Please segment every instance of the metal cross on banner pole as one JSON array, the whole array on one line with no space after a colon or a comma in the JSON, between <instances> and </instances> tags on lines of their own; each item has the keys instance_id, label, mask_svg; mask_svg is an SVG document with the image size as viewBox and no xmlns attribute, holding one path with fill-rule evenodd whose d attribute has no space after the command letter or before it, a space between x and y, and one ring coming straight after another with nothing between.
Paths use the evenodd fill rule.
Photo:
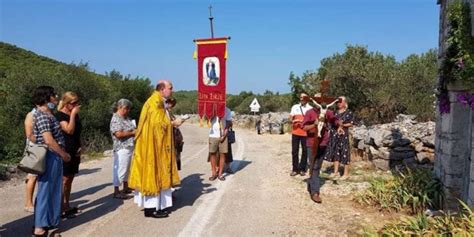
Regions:
<instances>
[{"instance_id":1,"label":"metal cross on banner pole","mask_svg":"<svg viewBox=\"0 0 474 237\"><path fill-rule=\"evenodd\" d=\"M210 17L209 15L210 24L211 34L211 38L214 38L213 23L213 19L214 19L212 15L212 5L210 5L209 7L209 11Z\"/></svg>"}]
</instances>

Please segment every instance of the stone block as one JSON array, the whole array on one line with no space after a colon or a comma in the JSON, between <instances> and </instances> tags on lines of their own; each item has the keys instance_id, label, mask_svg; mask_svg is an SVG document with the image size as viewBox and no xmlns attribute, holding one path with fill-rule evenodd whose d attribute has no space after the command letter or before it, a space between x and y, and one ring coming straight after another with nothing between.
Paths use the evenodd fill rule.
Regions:
<instances>
[{"instance_id":1,"label":"stone block","mask_svg":"<svg viewBox=\"0 0 474 237\"><path fill-rule=\"evenodd\" d=\"M442 172L442 168L440 164L440 162L435 162L434 168L434 172L435 176L439 179L441 179L441 178L444 174L444 172Z\"/></svg>"},{"instance_id":2,"label":"stone block","mask_svg":"<svg viewBox=\"0 0 474 237\"><path fill-rule=\"evenodd\" d=\"M459 192L459 196L460 195L460 191L462 188L463 184L463 180L462 175L458 174L452 174L446 173L444 176L444 180L442 181L444 186L451 189L451 191L454 191Z\"/></svg>"},{"instance_id":3,"label":"stone block","mask_svg":"<svg viewBox=\"0 0 474 237\"><path fill-rule=\"evenodd\" d=\"M390 169L390 167L389 160L381 159L374 159L373 161L372 159L372 163L376 166L375 167L378 169L386 171Z\"/></svg>"},{"instance_id":4,"label":"stone block","mask_svg":"<svg viewBox=\"0 0 474 237\"><path fill-rule=\"evenodd\" d=\"M447 154L451 154L450 153L452 149L452 143L448 141L445 140L441 142L439 148L441 153Z\"/></svg>"},{"instance_id":5,"label":"stone block","mask_svg":"<svg viewBox=\"0 0 474 237\"><path fill-rule=\"evenodd\" d=\"M472 159L471 158L470 167L470 179L472 183L474 180L474 160Z\"/></svg>"},{"instance_id":6,"label":"stone block","mask_svg":"<svg viewBox=\"0 0 474 237\"><path fill-rule=\"evenodd\" d=\"M380 129L373 129L368 131L368 136L374 143L377 147L380 147L384 144L382 143L385 137L390 134L390 132L386 130Z\"/></svg>"},{"instance_id":7,"label":"stone block","mask_svg":"<svg viewBox=\"0 0 474 237\"><path fill-rule=\"evenodd\" d=\"M451 174L459 175L463 175L464 173L465 168L465 164L463 159L459 159L459 157L452 156L451 158L452 158L450 162L447 162L447 163L444 168L446 173Z\"/></svg>"},{"instance_id":8,"label":"stone block","mask_svg":"<svg viewBox=\"0 0 474 237\"><path fill-rule=\"evenodd\" d=\"M426 136L421 138L422 143L426 146L429 147L434 148L435 146L434 142L435 138L435 136L433 133L432 135Z\"/></svg>"},{"instance_id":9,"label":"stone block","mask_svg":"<svg viewBox=\"0 0 474 237\"><path fill-rule=\"evenodd\" d=\"M435 149L434 148L424 147L422 149L423 152L435 153Z\"/></svg>"},{"instance_id":10,"label":"stone block","mask_svg":"<svg viewBox=\"0 0 474 237\"><path fill-rule=\"evenodd\" d=\"M417 152L421 152L424 146L423 147L423 143L419 142L418 142L414 144L414 148Z\"/></svg>"},{"instance_id":11,"label":"stone block","mask_svg":"<svg viewBox=\"0 0 474 237\"><path fill-rule=\"evenodd\" d=\"M415 158L417 162L421 164L434 163L434 154L432 153L424 152L420 152L416 154L416 158Z\"/></svg>"},{"instance_id":12,"label":"stone block","mask_svg":"<svg viewBox=\"0 0 474 237\"><path fill-rule=\"evenodd\" d=\"M390 158L390 153L388 148L384 147L380 147L378 150L378 157L381 159L389 160Z\"/></svg>"},{"instance_id":13,"label":"stone block","mask_svg":"<svg viewBox=\"0 0 474 237\"><path fill-rule=\"evenodd\" d=\"M469 187L469 191L468 195L467 195L469 199L474 200L474 182L471 182Z\"/></svg>"},{"instance_id":14,"label":"stone block","mask_svg":"<svg viewBox=\"0 0 474 237\"><path fill-rule=\"evenodd\" d=\"M462 105L458 103L452 103L451 106L451 113L449 114L452 114L450 132L451 133L459 134L460 137L464 137L465 138L470 136L470 132L471 126L470 128L471 116L471 109L467 106Z\"/></svg>"},{"instance_id":15,"label":"stone block","mask_svg":"<svg viewBox=\"0 0 474 237\"><path fill-rule=\"evenodd\" d=\"M441 142L440 147L440 152L441 152L448 155L455 156L465 157L465 156L469 155L470 151L470 144L465 138L467 137L461 138L457 136L451 138L451 139Z\"/></svg>"},{"instance_id":16,"label":"stone block","mask_svg":"<svg viewBox=\"0 0 474 237\"><path fill-rule=\"evenodd\" d=\"M441 116L441 133L443 134L447 133L451 133L451 132L452 114L444 114L442 115Z\"/></svg>"},{"instance_id":17,"label":"stone block","mask_svg":"<svg viewBox=\"0 0 474 237\"><path fill-rule=\"evenodd\" d=\"M368 149L368 156L369 160L379 159L377 158L379 158L379 154L378 150L371 146L369 146Z\"/></svg>"},{"instance_id":18,"label":"stone block","mask_svg":"<svg viewBox=\"0 0 474 237\"><path fill-rule=\"evenodd\" d=\"M452 144L452 148L451 149L455 152L460 152L457 154L463 154L467 152L468 153L470 152L471 144L472 144L469 139L469 136L460 136L463 134L458 134L458 136L454 137L453 138L450 142Z\"/></svg>"}]
</instances>

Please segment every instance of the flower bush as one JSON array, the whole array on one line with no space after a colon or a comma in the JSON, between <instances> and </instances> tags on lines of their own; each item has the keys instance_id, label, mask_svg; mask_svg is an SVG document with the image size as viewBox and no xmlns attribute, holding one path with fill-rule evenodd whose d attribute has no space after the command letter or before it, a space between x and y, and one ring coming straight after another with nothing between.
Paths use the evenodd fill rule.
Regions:
<instances>
[{"instance_id":1,"label":"flower bush","mask_svg":"<svg viewBox=\"0 0 474 237\"><path fill-rule=\"evenodd\" d=\"M457 0L450 4L447 9L447 17L449 24L449 29L446 41L448 45L446 50L444 59L441 64L440 71L441 80L438 86L438 102L439 110L441 114L450 112L449 100L447 93L447 85L451 83L458 82L465 86L470 90L474 90L474 39L471 33L471 29L470 4ZM472 105L472 95L468 95L465 93L461 93L458 97L458 102L471 106L474 109Z\"/></svg>"}]
</instances>

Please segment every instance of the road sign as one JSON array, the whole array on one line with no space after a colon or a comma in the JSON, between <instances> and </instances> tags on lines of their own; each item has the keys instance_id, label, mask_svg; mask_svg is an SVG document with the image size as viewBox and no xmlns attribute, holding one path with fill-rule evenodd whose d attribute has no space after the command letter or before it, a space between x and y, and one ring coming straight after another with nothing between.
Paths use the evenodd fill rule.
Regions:
<instances>
[{"instance_id":1,"label":"road sign","mask_svg":"<svg viewBox=\"0 0 474 237\"><path fill-rule=\"evenodd\" d=\"M261 107L258 102L256 97L255 99L254 97L254 99L250 105L251 112L259 112L260 107Z\"/></svg>"}]
</instances>

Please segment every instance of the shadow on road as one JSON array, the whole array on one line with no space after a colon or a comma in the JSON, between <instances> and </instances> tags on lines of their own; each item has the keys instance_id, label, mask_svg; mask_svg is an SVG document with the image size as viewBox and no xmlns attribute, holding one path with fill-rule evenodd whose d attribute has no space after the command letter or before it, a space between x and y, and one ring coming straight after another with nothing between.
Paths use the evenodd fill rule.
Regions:
<instances>
[{"instance_id":1,"label":"shadow on road","mask_svg":"<svg viewBox=\"0 0 474 237\"><path fill-rule=\"evenodd\" d=\"M111 195L107 195L91 202L88 200L77 200L80 198L87 195L93 194L104 188L113 185L109 183L99 185L71 194L72 205L87 203L78 207L84 211L75 218L66 220L61 220L59 230L61 232L68 230L91 221L115 210L119 206L123 204L123 200L113 199ZM0 236L31 236L31 228L34 224L34 219L33 215L29 215L22 218L0 226Z\"/></svg>"},{"instance_id":2,"label":"shadow on road","mask_svg":"<svg viewBox=\"0 0 474 237\"><path fill-rule=\"evenodd\" d=\"M182 179L181 184L181 188L172 193L175 198L173 201L173 205L171 208L172 212L186 206L193 206L194 202L202 195L216 191L216 188L212 187L211 189L211 184L203 183L204 177L203 179L204 174L192 174Z\"/></svg>"},{"instance_id":3,"label":"shadow on road","mask_svg":"<svg viewBox=\"0 0 474 237\"><path fill-rule=\"evenodd\" d=\"M72 201L75 200L82 198L84 196L91 195L109 186L112 187L112 183L105 183L92 187L76 192L72 193L71 195L71 199ZM110 191L111 194L113 190L111 187Z\"/></svg>"},{"instance_id":4,"label":"shadow on road","mask_svg":"<svg viewBox=\"0 0 474 237\"><path fill-rule=\"evenodd\" d=\"M234 160L231 164L231 169L233 170L234 174L242 170L248 165L253 162L249 161L243 160Z\"/></svg>"},{"instance_id":5,"label":"shadow on road","mask_svg":"<svg viewBox=\"0 0 474 237\"><path fill-rule=\"evenodd\" d=\"M81 169L77 175L75 176L77 177L83 175L91 174L97 172L98 172L102 170L102 168L93 168L91 169Z\"/></svg>"},{"instance_id":6,"label":"shadow on road","mask_svg":"<svg viewBox=\"0 0 474 237\"><path fill-rule=\"evenodd\" d=\"M61 225L60 231L66 231L73 228L90 222L95 219L99 218L115 210L123 204L123 200L117 199L112 198L112 194L106 195L100 198L93 201L80 206L80 210L86 210L81 213L75 218L64 221Z\"/></svg>"}]
</instances>

